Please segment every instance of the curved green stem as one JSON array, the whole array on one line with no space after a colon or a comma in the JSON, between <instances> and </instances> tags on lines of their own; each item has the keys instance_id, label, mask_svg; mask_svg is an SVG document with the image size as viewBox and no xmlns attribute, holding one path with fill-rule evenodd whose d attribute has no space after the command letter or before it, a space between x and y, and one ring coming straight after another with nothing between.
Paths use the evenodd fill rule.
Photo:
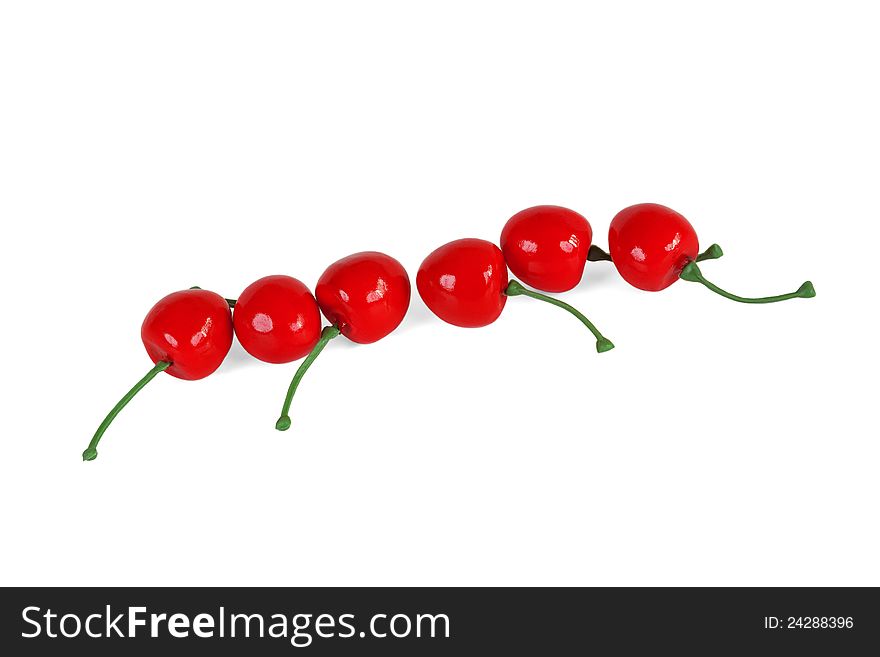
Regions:
<instances>
[{"instance_id":1,"label":"curved green stem","mask_svg":"<svg viewBox=\"0 0 880 657\"><path fill-rule=\"evenodd\" d=\"M742 303L759 304L776 302L796 298L811 298L816 296L815 289L810 281L805 282L794 292L780 295L756 298L751 298L741 297L730 293L722 289L705 279L695 261L690 261L683 269L680 275L683 280L700 283L712 291L726 298Z\"/></svg>"},{"instance_id":2,"label":"curved green stem","mask_svg":"<svg viewBox=\"0 0 880 657\"><path fill-rule=\"evenodd\" d=\"M704 252L699 254L696 258L696 262L701 262L705 260L717 259L723 256L723 252L720 246L716 243L707 248Z\"/></svg>"},{"instance_id":3,"label":"curved green stem","mask_svg":"<svg viewBox=\"0 0 880 657\"><path fill-rule=\"evenodd\" d=\"M553 297L528 289L516 280L511 280L504 293L508 296L516 296L521 295L536 299L541 300L566 310L579 319L591 332L597 339L596 346L597 352L602 353L610 350L614 348L613 343L602 335L591 321L579 311L568 304Z\"/></svg>"},{"instance_id":4,"label":"curved green stem","mask_svg":"<svg viewBox=\"0 0 880 657\"><path fill-rule=\"evenodd\" d=\"M609 254L599 247L595 245L591 245L589 249L587 259L590 261L612 261L610 254Z\"/></svg>"},{"instance_id":5,"label":"curved green stem","mask_svg":"<svg viewBox=\"0 0 880 657\"><path fill-rule=\"evenodd\" d=\"M292 400L298 386L301 380L309 368L327 344L334 338L340 334L340 330L336 325L324 327L316 345L303 361L292 378L282 409L281 414L275 425L276 429L280 431L286 431L291 425L291 421L288 415Z\"/></svg>"},{"instance_id":6,"label":"curved green stem","mask_svg":"<svg viewBox=\"0 0 880 657\"><path fill-rule=\"evenodd\" d=\"M87 448L82 454L83 461L89 461L93 460L98 456L97 446L101 438L114 419L119 413L143 387L145 387L155 376L169 367L172 363L168 361L158 361L152 369L130 390L120 400L111 410L98 428Z\"/></svg>"},{"instance_id":7,"label":"curved green stem","mask_svg":"<svg viewBox=\"0 0 880 657\"><path fill-rule=\"evenodd\" d=\"M233 299L230 299L226 298L225 300L230 308L231 309L235 307L237 300ZM203 289L198 286L193 286L188 289L192 290L199 290Z\"/></svg>"}]
</instances>

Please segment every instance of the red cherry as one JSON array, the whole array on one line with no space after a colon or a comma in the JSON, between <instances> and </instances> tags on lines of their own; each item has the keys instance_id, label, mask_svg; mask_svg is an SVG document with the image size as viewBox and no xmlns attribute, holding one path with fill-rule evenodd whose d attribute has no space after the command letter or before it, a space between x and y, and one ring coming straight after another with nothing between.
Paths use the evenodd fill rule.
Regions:
<instances>
[{"instance_id":1,"label":"red cherry","mask_svg":"<svg viewBox=\"0 0 880 657\"><path fill-rule=\"evenodd\" d=\"M308 288L301 282L293 277L282 275L274 275L261 278L250 285L241 293L234 306L233 321L236 336L245 350L257 359L270 363L286 363L302 358L312 350L319 339L321 328L321 318L316 300Z\"/></svg>"},{"instance_id":2,"label":"red cherry","mask_svg":"<svg viewBox=\"0 0 880 657\"><path fill-rule=\"evenodd\" d=\"M481 239L460 239L441 246L426 257L417 273L417 287L420 295L430 310L442 320L454 325L469 328L485 326L495 321L500 315L505 305L507 297L521 295L541 300L562 308L576 316L597 337L597 352L609 351L613 346L584 315L570 305L555 298L530 290L515 280L508 281L507 267L501 251L496 245Z\"/></svg>"},{"instance_id":3,"label":"red cherry","mask_svg":"<svg viewBox=\"0 0 880 657\"><path fill-rule=\"evenodd\" d=\"M411 291L410 280L403 266L393 258L380 252L361 252L346 257L330 265L320 277L315 289L317 301L322 312L331 324L337 326L343 335L354 342L365 344L374 342L388 335L402 322L410 303Z\"/></svg>"},{"instance_id":4,"label":"red cherry","mask_svg":"<svg viewBox=\"0 0 880 657\"><path fill-rule=\"evenodd\" d=\"M296 390L305 373L329 341L342 334L354 342L366 344L379 340L391 333L402 321L409 307L411 292L409 277L401 264L390 256L377 252L360 252L344 258L330 265L320 277L315 289L318 306L331 325L324 328L317 343L298 369L290 384L280 417L276 422L276 429L283 431L290 427L289 409Z\"/></svg>"},{"instance_id":5,"label":"red cherry","mask_svg":"<svg viewBox=\"0 0 880 657\"><path fill-rule=\"evenodd\" d=\"M551 205L542 205L523 210L509 218L502 231L500 242L505 261L513 274L531 287L550 292L563 292L574 288L581 280L592 240L592 231L589 222L581 215L567 208Z\"/></svg>"},{"instance_id":6,"label":"red cherry","mask_svg":"<svg viewBox=\"0 0 880 657\"><path fill-rule=\"evenodd\" d=\"M229 306L224 298L213 292L197 289L192 289L169 294L154 305L145 318L141 330L141 337L148 354L153 362L167 361L171 363L166 372L175 377L188 380L201 379L213 373L220 365L231 347L233 331Z\"/></svg>"},{"instance_id":7,"label":"red cherry","mask_svg":"<svg viewBox=\"0 0 880 657\"><path fill-rule=\"evenodd\" d=\"M609 231L609 249L612 260L623 278L632 285L643 290L656 291L664 289L676 281L685 265L697 257L699 250L697 235L687 219L670 208L658 204L646 203L631 206L619 212L612 220Z\"/></svg>"},{"instance_id":8,"label":"red cherry","mask_svg":"<svg viewBox=\"0 0 880 657\"><path fill-rule=\"evenodd\" d=\"M631 206L619 212L612 221L609 231L609 245L610 257L597 249L601 256L591 255L591 259L612 260L623 278L632 285L643 290L658 291L666 288L679 279L700 283L712 291L729 299L743 303L758 304L775 302L796 298L810 298L815 296L815 289L810 281L806 281L794 292L780 295L754 298L737 296L722 289L705 279L697 263L706 260L719 258L724 254L716 243L699 255L698 238L693 228L686 218L672 209L658 204L646 203Z\"/></svg>"},{"instance_id":9,"label":"red cherry","mask_svg":"<svg viewBox=\"0 0 880 657\"><path fill-rule=\"evenodd\" d=\"M113 408L99 427L88 447L83 453L83 460L94 460L97 456L97 446L104 433L116 416L137 393L158 374L163 371L179 379L196 380L208 376L219 367L231 347L233 329L228 301L215 293L199 289L191 289L173 293L163 298L148 312L141 329L141 337L148 354L155 365Z\"/></svg>"},{"instance_id":10,"label":"red cherry","mask_svg":"<svg viewBox=\"0 0 880 657\"><path fill-rule=\"evenodd\" d=\"M421 297L430 310L442 320L454 325L468 328L485 326L492 323L499 317L506 303L507 298L505 291L508 285L508 272L502 251L493 243L479 239L466 238L454 241L439 247L425 258L417 273L417 288Z\"/></svg>"}]
</instances>

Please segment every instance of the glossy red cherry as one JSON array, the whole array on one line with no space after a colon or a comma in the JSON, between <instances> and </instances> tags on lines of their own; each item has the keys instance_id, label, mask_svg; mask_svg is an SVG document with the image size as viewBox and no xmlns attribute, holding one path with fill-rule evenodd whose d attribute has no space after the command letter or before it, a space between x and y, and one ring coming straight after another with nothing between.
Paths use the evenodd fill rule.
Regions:
<instances>
[{"instance_id":1,"label":"glossy red cherry","mask_svg":"<svg viewBox=\"0 0 880 657\"><path fill-rule=\"evenodd\" d=\"M584 315L570 305L557 299L528 289L515 280L508 280L507 267L500 249L495 245L484 240L471 238L453 241L440 247L427 256L419 268L417 276L417 286L420 296L431 311L445 322L462 327L470 328L486 326L498 319L505 305L507 297L521 295L541 300L562 308L576 316L597 337L597 352L609 351L613 346Z\"/></svg>"},{"instance_id":2,"label":"glossy red cherry","mask_svg":"<svg viewBox=\"0 0 880 657\"><path fill-rule=\"evenodd\" d=\"M467 238L453 241L440 247L427 256L418 269L416 281L418 292L430 310L445 322L465 328L481 327L492 323L499 317L507 301L508 272L502 251L493 243L479 239Z\"/></svg>"},{"instance_id":3,"label":"glossy red cherry","mask_svg":"<svg viewBox=\"0 0 880 657\"><path fill-rule=\"evenodd\" d=\"M199 289L191 289L173 293L160 300L148 313L142 325L141 336L148 355L155 365L113 408L99 427L88 447L83 453L83 460L94 460L97 456L97 445L112 421L130 400L159 373L164 371L177 378L188 380L201 379L213 373L220 365L231 347L233 331L231 315L227 300L215 293Z\"/></svg>"},{"instance_id":4,"label":"glossy red cherry","mask_svg":"<svg viewBox=\"0 0 880 657\"><path fill-rule=\"evenodd\" d=\"M332 264L323 272L315 288L317 301L321 311L331 324L337 326L343 335L354 342L365 344L374 342L388 335L402 322L410 303L411 291L410 280L403 266L393 258L380 252L361 252L346 257Z\"/></svg>"},{"instance_id":5,"label":"glossy red cherry","mask_svg":"<svg viewBox=\"0 0 880 657\"><path fill-rule=\"evenodd\" d=\"M509 219L502 230L500 243L505 261L513 274L531 287L550 292L563 292L574 288L582 278L592 239L592 229L586 218L570 209L552 205L540 205L520 211Z\"/></svg>"},{"instance_id":6,"label":"glossy red cherry","mask_svg":"<svg viewBox=\"0 0 880 657\"><path fill-rule=\"evenodd\" d=\"M622 277L633 286L648 291L658 291L666 288L679 279L700 283L717 294L738 302L755 304L775 302L795 298L809 298L816 295L811 281L805 281L796 292L773 296L753 298L738 296L725 291L705 279L697 263L704 260L721 257L722 252L716 243L700 255L696 232L686 218L670 208L655 203L645 203L628 207L618 213L612 221L609 231L609 256L593 258L612 260Z\"/></svg>"},{"instance_id":7,"label":"glossy red cherry","mask_svg":"<svg viewBox=\"0 0 880 657\"><path fill-rule=\"evenodd\" d=\"M233 331L228 303L222 296L206 290L192 289L169 294L154 305L145 318L141 330L141 337L147 352L153 362L167 361L172 364L164 371L175 377L188 380L201 379L213 373L223 361L231 347Z\"/></svg>"},{"instance_id":8,"label":"glossy red cherry","mask_svg":"<svg viewBox=\"0 0 880 657\"><path fill-rule=\"evenodd\" d=\"M298 369L291 381L281 414L276 423L276 429L283 431L290 427L291 421L288 413L296 390L305 373L329 341L342 334L354 342L366 344L382 339L400 325L408 310L411 294L410 280L403 266L393 258L380 252L360 252L344 258L330 265L320 277L315 289L317 302L321 311L331 324L323 329L317 343Z\"/></svg>"},{"instance_id":9,"label":"glossy red cherry","mask_svg":"<svg viewBox=\"0 0 880 657\"><path fill-rule=\"evenodd\" d=\"M693 228L686 218L677 212L662 205L646 203L628 207L618 213L612 220L609 231L609 249L612 260L623 278L632 285L642 290L657 291L664 289L676 281L685 265L697 257L699 250L698 238Z\"/></svg>"},{"instance_id":10,"label":"glossy red cherry","mask_svg":"<svg viewBox=\"0 0 880 657\"><path fill-rule=\"evenodd\" d=\"M234 305L233 322L236 336L244 349L255 358L270 363L287 363L301 358L308 354L318 341L321 330L321 318L317 302L309 289L301 282L293 277L282 275L272 275L260 279L249 285L241 294Z\"/></svg>"}]
</instances>

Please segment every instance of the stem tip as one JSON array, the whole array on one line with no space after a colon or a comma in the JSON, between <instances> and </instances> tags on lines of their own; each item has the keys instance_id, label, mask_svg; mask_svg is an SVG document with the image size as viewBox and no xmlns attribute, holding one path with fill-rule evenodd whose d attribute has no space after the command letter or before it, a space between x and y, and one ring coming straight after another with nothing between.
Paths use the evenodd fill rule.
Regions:
<instances>
[{"instance_id":1,"label":"stem tip","mask_svg":"<svg viewBox=\"0 0 880 657\"><path fill-rule=\"evenodd\" d=\"M709 247L700 255L700 259L704 260L717 259L723 257L723 251L720 246L716 242Z\"/></svg>"},{"instance_id":2,"label":"stem tip","mask_svg":"<svg viewBox=\"0 0 880 657\"><path fill-rule=\"evenodd\" d=\"M83 461L91 461L96 459L98 454L97 449L89 447L82 454Z\"/></svg>"},{"instance_id":3,"label":"stem tip","mask_svg":"<svg viewBox=\"0 0 880 657\"><path fill-rule=\"evenodd\" d=\"M279 431L285 431L290 428L291 424L291 418L287 415L282 415L276 422L275 428Z\"/></svg>"},{"instance_id":4,"label":"stem tip","mask_svg":"<svg viewBox=\"0 0 880 657\"><path fill-rule=\"evenodd\" d=\"M805 281L800 287L797 292L798 296L802 298L812 298L816 296L815 289L811 281Z\"/></svg>"},{"instance_id":5,"label":"stem tip","mask_svg":"<svg viewBox=\"0 0 880 657\"><path fill-rule=\"evenodd\" d=\"M598 353L601 353L609 351L614 348L614 344L606 338L602 337L596 341L596 348Z\"/></svg>"}]
</instances>

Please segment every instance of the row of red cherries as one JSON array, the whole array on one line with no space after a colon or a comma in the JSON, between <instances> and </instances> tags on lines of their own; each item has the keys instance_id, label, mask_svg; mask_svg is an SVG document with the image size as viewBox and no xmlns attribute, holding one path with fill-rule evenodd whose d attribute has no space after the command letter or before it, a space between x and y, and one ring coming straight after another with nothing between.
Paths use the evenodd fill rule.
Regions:
<instances>
[{"instance_id":1,"label":"row of red cherries","mask_svg":"<svg viewBox=\"0 0 880 657\"><path fill-rule=\"evenodd\" d=\"M142 341L155 366L116 405L101 424L83 455L84 460L96 459L99 440L118 413L152 378L163 371L177 378L196 381L214 372L229 352L234 332L243 348L257 359L271 363L286 363L305 357L291 382L276 428L283 431L290 427L289 407L300 380L327 343L340 334L359 344L373 343L391 333L402 321L410 304L411 286L407 272L396 259L378 252L361 252L331 264L318 279L314 297L305 284L287 275L266 276L249 285L235 301L198 288L173 293L160 300L148 313L141 328ZM585 217L559 206L538 206L518 212L503 227L499 246L481 239L461 239L445 244L427 256L417 272L417 289L428 308L442 320L460 327L482 327L498 319L509 296L523 295L545 301L570 311L595 335L599 353L614 347L582 313L556 298L535 291L508 277L508 270L536 289L556 293L570 290L580 282L587 261L611 260L625 281L642 290L660 291L680 279L696 282L725 297L744 303L764 303L816 296L811 282L806 282L795 292L771 297L745 298L730 294L705 279L696 263L723 255L717 244L700 254L696 232L686 218L669 208L655 204L638 204L622 210L612 220L609 232L609 254L592 245L592 229ZM321 329L321 312L330 324Z\"/></svg>"}]
</instances>

